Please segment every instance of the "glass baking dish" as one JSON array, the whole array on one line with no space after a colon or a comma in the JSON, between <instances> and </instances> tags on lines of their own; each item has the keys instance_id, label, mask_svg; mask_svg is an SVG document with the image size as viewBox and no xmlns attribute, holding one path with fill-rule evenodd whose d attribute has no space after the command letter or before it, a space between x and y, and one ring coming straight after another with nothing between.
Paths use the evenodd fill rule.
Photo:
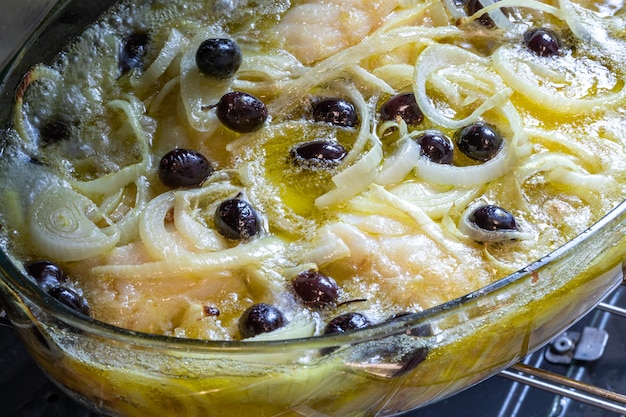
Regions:
<instances>
[{"instance_id":1,"label":"glass baking dish","mask_svg":"<svg viewBox=\"0 0 626 417\"><path fill-rule=\"evenodd\" d=\"M80 403L111 416L164 416L179 415L260 416L334 416L395 415L446 398L489 377L523 358L578 320L623 280L622 261L626 248L626 203L622 203L589 229L553 253L519 271L477 291L425 311L402 316L395 320L346 334L282 341L248 342L201 341L139 333L115 327L77 314L54 300L23 274L10 254L0 252L0 293L3 306L30 354L51 379ZM8 126L13 93L21 77L33 63L50 60L59 49L113 2L85 1L60 1L4 70L0 111L3 127Z\"/></svg>"}]
</instances>

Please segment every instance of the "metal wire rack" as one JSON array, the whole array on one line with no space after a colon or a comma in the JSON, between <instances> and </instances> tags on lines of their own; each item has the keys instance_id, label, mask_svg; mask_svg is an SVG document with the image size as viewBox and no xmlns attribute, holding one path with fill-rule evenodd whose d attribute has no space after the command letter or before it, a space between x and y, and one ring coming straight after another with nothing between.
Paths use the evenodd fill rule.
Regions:
<instances>
[{"instance_id":1,"label":"metal wire rack","mask_svg":"<svg viewBox=\"0 0 626 417\"><path fill-rule=\"evenodd\" d=\"M498 376L539 389L611 412L621 415L626 415L626 395L553 372L523 363L519 363L509 368L500 372ZM626 309L606 302L598 304L597 309L611 314L621 319L626 319ZM626 289L626 281L622 284L622 289Z\"/></svg>"}]
</instances>

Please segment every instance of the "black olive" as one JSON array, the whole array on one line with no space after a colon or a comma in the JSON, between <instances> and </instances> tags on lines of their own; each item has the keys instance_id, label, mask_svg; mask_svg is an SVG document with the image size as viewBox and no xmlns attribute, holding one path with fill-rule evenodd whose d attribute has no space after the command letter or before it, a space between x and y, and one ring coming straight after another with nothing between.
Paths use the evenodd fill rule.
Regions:
<instances>
[{"instance_id":1,"label":"black olive","mask_svg":"<svg viewBox=\"0 0 626 417\"><path fill-rule=\"evenodd\" d=\"M159 177L164 184L170 187L191 187L198 186L210 176L214 170L212 165L205 156L200 153L193 150L179 148L171 151L166 154L161 158L158 171Z\"/></svg>"},{"instance_id":2,"label":"black olive","mask_svg":"<svg viewBox=\"0 0 626 417\"><path fill-rule=\"evenodd\" d=\"M347 154L346 150L341 144L331 141L318 140L298 145L292 152L295 162L300 164L315 167L320 166L332 166L342 160Z\"/></svg>"},{"instance_id":3,"label":"black olive","mask_svg":"<svg viewBox=\"0 0 626 417\"><path fill-rule=\"evenodd\" d=\"M487 161L495 157L502 147L503 143L503 139L499 132L493 126L483 123L476 123L471 125L467 126L456 132L455 136L455 140L459 149L467 156L475 160L483 162Z\"/></svg>"},{"instance_id":4,"label":"black olive","mask_svg":"<svg viewBox=\"0 0 626 417\"><path fill-rule=\"evenodd\" d=\"M119 64L120 70L123 74L133 69L141 70L144 66L144 58L147 52L148 44L150 39L148 33L133 33L125 38L119 55Z\"/></svg>"},{"instance_id":5,"label":"black olive","mask_svg":"<svg viewBox=\"0 0 626 417\"><path fill-rule=\"evenodd\" d=\"M528 49L537 55L543 57L553 56L559 54L560 44L557 35L553 32L547 29L541 28L531 29L524 34L524 40Z\"/></svg>"},{"instance_id":6,"label":"black olive","mask_svg":"<svg viewBox=\"0 0 626 417\"><path fill-rule=\"evenodd\" d=\"M496 205L485 205L477 208L468 216L468 220L473 223L478 227L484 230L492 231L505 230L519 230L514 217L514 216L506 210Z\"/></svg>"},{"instance_id":7,"label":"black olive","mask_svg":"<svg viewBox=\"0 0 626 417\"><path fill-rule=\"evenodd\" d=\"M268 118L268 111L264 103L260 100L252 95L242 92L237 91L227 93L221 98L217 105L217 114L218 118L225 126L234 131L241 133L247 133L259 130Z\"/></svg>"},{"instance_id":8,"label":"black olive","mask_svg":"<svg viewBox=\"0 0 626 417\"><path fill-rule=\"evenodd\" d=\"M317 308L334 304L338 298L339 294L339 289L337 284L334 279L318 271L312 270L308 270L300 273L296 276L292 282L292 286L295 292L302 300L306 306Z\"/></svg>"},{"instance_id":9,"label":"black olive","mask_svg":"<svg viewBox=\"0 0 626 417\"><path fill-rule=\"evenodd\" d=\"M443 164L452 164L454 153L454 147L451 139L439 131L426 131L415 138L416 142L421 146L421 154L433 162Z\"/></svg>"},{"instance_id":10,"label":"black olive","mask_svg":"<svg viewBox=\"0 0 626 417\"><path fill-rule=\"evenodd\" d=\"M334 318L329 322L325 328L325 334L330 334L343 333L352 330L363 328L372 324L363 314L355 312L350 312L338 316Z\"/></svg>"},{"instance_id":11,"label":"black olive","mask_svg":"<svg viewBox=\"0 0 626 417\"><path fill-rule=\"evenodd\" d=\"M468 0L465 4L465 10L467 15L470 16L474 15L475 13L484 8L484 7L479 0ZM477 19L479 23L487 28L492 29L496 27L495 23L487 13L485 13Z\"/></svg>"},{"instance_id":12,"label":"black olive","mask_svg":"<svg viewBox=\"0 0 626 417\"><path fill-rule=\"evenodd\" d=\"M318 101L312 106L312 116L314 121L319 122L324 122L343 127L352 127L356 126L358 122L358 118L356 110L353 104L343 99L337 98L329 98Z\"/></svg>"},{"instance_id":13,"label":"black olive","mask_svg":"<svg viewBox=\"0 0 626 417\"><path fill-rule=\"evenodd\" d=\"M407 125L415 125L421 123L423 119L423 114L418 106L413 93L403 93L393 97L383 104L380 109L381 119L385 121L389 121L394 120L398 117L402 118Z\"/></svg>"},{"instance_id":14,"label":"black olive","mask_svg":"<svg viewBox=\"0 0 626 417\"><path fill-rule=\"evenodd\" d=\"M254 208L247 201L237 198L229 199L223 202L217 207L214 218L215 226L219 233L228 238L239 240L247 240L256 235L260 232L260 219L258 214Z\"/></svg>"},{"instance_id":15,"label":"black olive","mask_svg":"<svg viewBox=\"0 0 626 417\"><path fill-rule=\"evenodd\" d=\"M26 264L25 267L26 272L33 278L40 287L46 291L51 288L63 284L67 279L65 273L61 267L51 261L43 260L39 260Z\"/></svg>"},{"instance_id":16,"label":"black olive","mask_svg":"<svg viewBox=\"0 0 626 417\"><path fill-rule=\"evenodd\" d=\"M56 119L50 121L41 127L40 131L40 135L43 145L47 145L57 143L69 139L71 132L71 127L69 123L65 121Z\"/></svg>"},{"instance_id":17,"label":"black olive","mask_svg":"<svg viewBox=\"0 0 626 417\"><path fill-rule=\"evenodd\" d=\"M236 73L242 62L242 53L240 47L234 40L226 38L213 38L205 40L201 43L196 53L196 63L200 72L206 75L224 79L230 77Z\"/></svg>"},{"instance_id":18,"label":"black olive","mask_svg":"<svg viewBox=\"0 0 626 417\"><path fill-rule=\"evenodd\" d=\"M53 287L48 290L48 294L62 303L67 306L87 316L90 316L90 309L87 302L84 297L80 296L77 292L71 289L64 286L59 285Z\"/></svg>"},{"instance_id":19,"label":"black olive","mask_svg":"<svg viewBox=\"0 0 626 417\"><path fill-rule=\"evenodd\" d=\"M252 337L260 334L270 332L282 327L287 324L287 320L282 312L278 308L264 303L261 303L250 306L241 316L239 322L239 330L242 338Z\"/></svg>"}]
</instances>

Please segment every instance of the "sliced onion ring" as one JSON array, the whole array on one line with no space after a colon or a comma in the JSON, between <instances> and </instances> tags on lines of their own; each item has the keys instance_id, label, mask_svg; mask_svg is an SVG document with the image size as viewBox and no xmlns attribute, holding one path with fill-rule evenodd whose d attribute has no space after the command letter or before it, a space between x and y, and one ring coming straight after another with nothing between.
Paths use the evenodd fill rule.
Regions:
<instances>
[{"instance_id":1,"label":"sliced onion ring","mask_svg":"<svg viewBox=\"0 0 626 417\"><path fill-rule=\"evenodd\" d=\"M184 246L182 239L178 238L175 232L168 230L165 224L165 220L168 213L174 206L175 200L175 191L169 191L156 197L148 203L139 218L139 233L148 253L154 258L159 260L184 256L192 253L188 248Z\"/></svg>"},{"instance_id":2,"label":"sliced onion ring","mask_svg":"<svg viewBox=\"0 0 626 417\"><path fill-rule=\"evenodd\" d=\"M444 164L440 164L432 162L426 157L421 157L415 168L416 175L432 183L443 185L464 186L473 186L485 184L495 180L503 175L509 170L512 165L511 160L513 156L510 150L511 145L505 140L502 148L498 154L492 159L482 164L462 167Z\"/></svg>"},{"instance_id":3,"label":"sliced onion ring","mask_svg":"<svg viewBox=\"0 0 626 417\"><path fill-rule=\"evenodd\" d=\"M618 85L617 91L588 98L581 98L569 97L564 94L557 93L530 81L525 72L520 72L518 62L520 53L508 46L500 46L492 55L494 68L506 83L514 90L539 107L550 111L567 115L575 115L617 105L623 102L626 97L626 87Z\"/></svg>"},{"instance_id":4,"label":"sliced onion ring","mask_svg":"<svg viewBox=\"0 0 626 417\"><path fill-rule=\"evenodd\" d=\"M462 119L454 119L441 112L432 102L427 93L427 83L430 76L440 70L448 67L465 65L469 63L485 67L485 72L490 65L488 58L481 57L460 47L451 45L440 45L436 44L427 47L422 53L416 63L413 88L417 103L419 107L428 119L441 126L450 129L458 129L479 120L484 113L491 109L502 106L514 91L507 87L496 74L493 80L493 91L498 91L483 101L470 115Z\"/></svg>"},{"instance_id":5,"label":"sliced onion ring","mask_svg":"<svg viewBox=\"0 0 626 417\"><path fill-rule=\"evenodd\" d=\"M113 226L102 228L98 227L88 215L92 213L97 214L97 208L91 200L69 188L59 186L40 194L35 200L32 207L29 226L30 240L39 252L53 259L61 261L79 261L93 257L112 249L119 240L118 230Z\"/></svg>"},{"instance_id":6,"label":"sliced onion ring","mask_svg":"<svg viewBox=\"0 0 626 417\"><path fill-rule=\"evenodd\" d=\"M414 168L416 163L420 158L420 147L413 139L407 139L397 148L393 154L386 159L376 177L375 182L380 185L386 185L398 183L406 177Z\"/></svg>"},{"instance_id":7,"label":"sliced onion ring","mask_svg":"<svg viewBox=\"0 0 626 417\"><path fill-rule=\"evenodd\" d=\"M496 6L497 0L478 0L484 8L475 14L476 18L485 13L488 14L497 27L504 29L508 29L512 27L512 23L511 22L502 10L502 6L498 4Z\"/></svg>"},{"instance_id":8,"label":"sliced onion ring","mask_svg":"<svg viewBox=\"0 0 626 417\"><path fill-rule=\"evenodd\" d=\"M144 89L149 87L155 83L165 72L179 54L187 47L189 41L179 30L172 29L167 39L160 52L154 61L143 74L134 76L130 78L131 85L136 89Z\"/></svg>"}]
</instances>

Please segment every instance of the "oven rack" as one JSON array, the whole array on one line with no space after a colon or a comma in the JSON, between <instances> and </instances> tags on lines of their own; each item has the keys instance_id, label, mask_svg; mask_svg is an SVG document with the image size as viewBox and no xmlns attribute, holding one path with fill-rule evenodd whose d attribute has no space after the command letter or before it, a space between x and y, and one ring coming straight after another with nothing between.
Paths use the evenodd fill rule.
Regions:
<instances>
[{"instance_id":1,"label":"oven rack","mask_svg":"<svg viewBox=\"0 0 626 417\"><path fill-rule=\"evenodd\" d=\"M626 395L553 372L521 362L500 372L498 376L535 388L605 410L620 415L626 415ZM626 309L604 302L600 302L595 309L612 314L621 319L626 319ZM626 279L622 284L623 289L626 289Z\"/></svg>"}]
</instances>

